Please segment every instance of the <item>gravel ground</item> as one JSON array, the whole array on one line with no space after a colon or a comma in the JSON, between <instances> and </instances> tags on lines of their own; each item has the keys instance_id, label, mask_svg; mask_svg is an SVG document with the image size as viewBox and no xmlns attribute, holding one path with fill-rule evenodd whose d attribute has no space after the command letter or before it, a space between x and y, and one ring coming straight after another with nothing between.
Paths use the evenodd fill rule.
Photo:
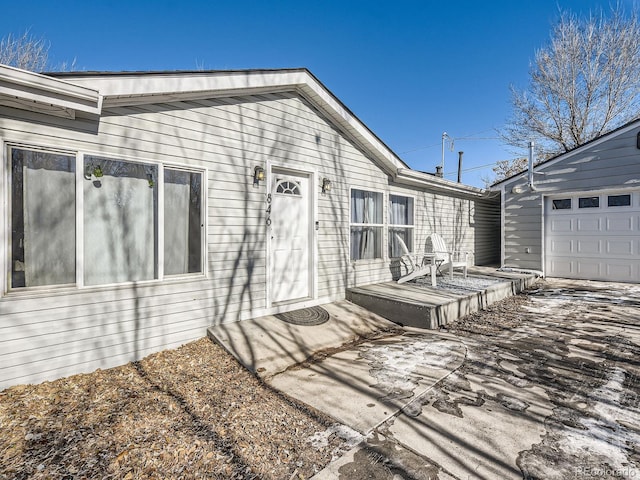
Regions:
<instances>
[{"instance_id":1,"label":"gravel ground","mask_svg":"<svg viewBox=\"0 0 640 480\"><path fill-rule=\"evenodd\" d=\"M146 478L303 479L311 476L349 445L349 431L339 428L327 417L274 391L245 370L222 348L205 338L175 349L153 354L140 361L112 369L74 376L36 385L16 386L0 392L0 479L53 478L110 478L129 479Z\"/></svg>"}]
</instances>

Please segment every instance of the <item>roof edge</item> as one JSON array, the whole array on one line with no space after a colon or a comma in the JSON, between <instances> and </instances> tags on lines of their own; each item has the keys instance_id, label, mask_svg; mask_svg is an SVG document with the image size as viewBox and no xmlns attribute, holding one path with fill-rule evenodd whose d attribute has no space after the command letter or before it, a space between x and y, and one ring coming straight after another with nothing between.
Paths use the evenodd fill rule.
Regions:
<instances>
[{"instance_id":1,"label":"roof edge","mask_svg":"<svg viewBox=\"0 0 640 480\"><path fill-rule=\"evenodd\" d=\"M612 130L570 150L557 155L534 166L533 170L536 171L552 165L558 162L574 155L580 153L588 148L599 144L618 134L626 133L628 131L640 125L640 118L637 118ZM502 180L491 185L490 188L498 187L515 180L518 177L526 173L529 169L527 168Z\"/></svg>"},{"instance_id":2,"label":"roof edge","mask_svg":"<svg viewBox=\"0 0 640 480\"><path fill-rule=\"evenodd\" d=\"M460 195L485 198L492 195L491 191L444 179L430 174L408 168L406 169L399 169L395 179L398 183L402 183L425 187L441 192L448 193L456 193Z\"/></svg>"},{"instance_id":3,"label":"roof edge","mask_svg":"<svg viewBox=\"0 0 640 480\"><path fill-rule=\"evenodd\" d=\"M0 64L0 102L11 107L38 111L53 115L74 118L76 111L99 115L101 111L102 97L97 90L70 82L50 77L45 75Z\"/></svg>"}]
</instances>

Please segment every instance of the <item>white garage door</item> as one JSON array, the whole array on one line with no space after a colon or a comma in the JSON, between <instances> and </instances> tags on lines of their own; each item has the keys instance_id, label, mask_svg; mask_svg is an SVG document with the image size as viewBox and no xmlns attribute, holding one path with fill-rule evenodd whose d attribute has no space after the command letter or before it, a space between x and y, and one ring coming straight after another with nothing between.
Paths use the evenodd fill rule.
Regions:
<instances>
[{"instance_id":1,"label":"white garage door","mask_svg":"<svg viewBox=\"0 0 640 480\"><path fill-rule=\"evenodd\" d=\"M568 278L636 282L640 282L640 192L617 192L602 194L587 193L580 195L545 198L545 272L547 276Z\"/></svg>"}]
</instances>

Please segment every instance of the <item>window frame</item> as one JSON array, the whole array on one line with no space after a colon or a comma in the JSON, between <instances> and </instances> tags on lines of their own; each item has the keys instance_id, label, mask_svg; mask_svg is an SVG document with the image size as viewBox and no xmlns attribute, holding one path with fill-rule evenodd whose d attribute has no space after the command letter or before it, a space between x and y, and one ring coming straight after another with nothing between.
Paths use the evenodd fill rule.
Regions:
<instances>
[{"instance_id":1,"label":"window frame","mask_svg":"<svg viewBox=\"0 0 640 480\"><path fill-rule=\"evenodd\" d=\"M206 243L207 235L208 185L208 168L198 167L155 159L144 158L107 151L98 151L79 148L77 149L33 143L19 142L0 139L0 148L2 148L2 161L0 165L1 183L5 186L4 191L5 214L4 223L4 238L0 238L0 251L4 274L0 277L0 295L20 295L36 293L40 291L89 290L100 290L126 287L133 284L142 285L178 281L182 279L191 280L198 277L207 278L208 272L206 267L208 251ZM84 285L84 277L84 217L85 213L83 189L85 157L93 156L112 160L153 166L157 168L157 224L155 228L157 233L156 278L137 281L130 280L114 283ZM15 287L11 286L12 237L11 233L12 223L12 199L13 184L11 163L13 149L33 151L69 156L75 158L75 225L76 229L75 262L76 274L74 283L43 285L26 287ZM200 272L164 275L164 168L201 175L200 190Z\"/></svg>"},{"instance_id":2,"label":"window frame","mask_svg":"<svg viewBox=\"0 0 640 480\"><path fill-rule=\"evenodd\" d=\"M578 196L577 201L577 206L578 210L583 209L590 209L594 208L598 209L601 208L601 202L600 195L593 195L589 196ZM595 204L590 204L590 202L595 202Z\"/></svg>"},{"instance_id":3,"label":"window frame","mask_svg":"<svg viewBox=\"0 0 640 480\"><path fill-rule=\"evenodd\" d=\"M158 219L159 225L162 225L163 234L159 236L158 246L159 250L158 270L163 279L171 279L185 277L201 276L206 276L206 257L208 249L206 243L207 238L206 233L207 224L206 220L207 180L207 174L206 169L199 169L175 164L165 163L159 166L158 177L159 185L162 184L162 188L159 188L158 195L158 204L164 205L158 215ZM200 190L200 271L190 273L164 274L164 256L165 252L164 245L164 223L165 219L164 198L165 191L164 184L164 176L165 170L171 170L201 175Z\"/></svg>"},{"instance_id":4,"label":"window frame","mask_svg":"<svg viewBox=\"0 0 640 480\"><path fill-rule=\"evenodd\" d=\"M629 207L629 208L633 206L633 195L630 191L629 193L618 193L606 194L607 197L606 208L619 208L624 209ZM630 203L619 205L611 205L611 198L621 198L623 197L628 197Z\"/></svg>"},{"instance_id":5,"label":"window frame","mask_svg":"<svg viewBox=\"0 0 640 480\"><path fill-rule=\"evenodd\" d=\"M349 189L349 204L348 217L349 221L348 225L349 245L348 258L350 262L378 262L386 259L387 258L385 250L385 234L386 220L385 209L386 192L383 190L371 189L366 187L352 186ZM379 194L381 199L382 219L382 223L352 223L352 207L353 209L352 193L354 190ZM351 244L351 231L352 227L364 227L379 228L381 239L380 256L378 257L362 259L364 258L355 259L351 258L352 245Z\"/></svg>"},{"instance_id":6,"label":"window frame","mask_svg":"<svg viewBox=\"0 0 640 480\"><path fill-rule=\"evenodd\" d=\"M556 211L567 210L572 210L573 208L573 198L571 197L563 197L561 198L552 198L551 200L551 204L552 210ZM568 207L562 206L562 204L559 205L561 206L556 206L556 202L565 202L567 201L569 202Z\"/></svg>"},{"instance_id":7,"label":"window frame","mask_svg":"<svg viewBox=\"0 0 640 480\"><path fill-rule=\"evenodd\" d=\"M0 166L0 173L3 177L1 182L4 186L6 213L4 220L4 227L5 237L0 250L4 273L2 277L2 293L50 290L51 289L67 289L76 287L79 273L78 266L78 207L78 154L76 150L17 142L10 142L6 141L1 143L3 156ZM75 242L75 267L76 271L75 282L71 283L18 287L12 287L11 283L12 275L13 245L11 232L12 228L13 207L12 194L13 190L12 165L12 152L15 149L75 157L76 180L75 185L75 227L76 231Z\"/></svg>"},{"instance_id":8,"label":"window frame","mask_svg":"<svg viewBox=\"0 0 640 480\"><path fill-rule=\"evenodd\" d=\"M410 231L411 240L410 245L407 245L410 252L415 251L415 237L416 215L416 196L404 193L390 191L387 196L387 210L388 212L386 226L387 240L386 245L387 243L387 258L391 260L401 258L401 255L395 257L391 255L391 230L395 228L400 229L409 229ZM391 224L391 197L393 196L411 199L412 205L411 211L412 215L412 222L410 225L398 224Z\"/></svg>"}]
</instances>

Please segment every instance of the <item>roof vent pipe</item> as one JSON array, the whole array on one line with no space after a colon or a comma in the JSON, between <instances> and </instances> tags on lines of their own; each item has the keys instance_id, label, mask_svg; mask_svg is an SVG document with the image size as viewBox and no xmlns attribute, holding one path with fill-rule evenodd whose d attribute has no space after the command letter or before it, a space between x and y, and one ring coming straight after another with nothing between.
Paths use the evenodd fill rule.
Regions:
<instances>
[{"instance_id":1,"label":"roof vent pipe","mask_svg":"<svg viewBox=\"0 0 640 480\"><path fill-rule=\"evenodd\" d=\"M443 168L441 165L437 165L436 168L435 176L438 177L442 178L443 176Z\"/></svg>"},{"instance_id":2,"label":"roof vent pipe","mask_svg":"<svg viewBox=\"0 0 640 480\"><path fill-rule=\"evenodd\" d=\"M463 153L465 152L459 150L458 155L459 153L458 166L457 183L461 183L462 165Z\"/></svg>"},{"instance_id":3,"label":"roof vent pipe","mask_svg":"<svg viewBox=\"0 0 640 480\"><path fill-rule=\"evenodd\" d=\"M529 148L528 169L528 184L531 191L535 191L534 180L534 170L533 172L534 164L534 142L530 140L529 144Z\"/></svg>"}]
</instances>

